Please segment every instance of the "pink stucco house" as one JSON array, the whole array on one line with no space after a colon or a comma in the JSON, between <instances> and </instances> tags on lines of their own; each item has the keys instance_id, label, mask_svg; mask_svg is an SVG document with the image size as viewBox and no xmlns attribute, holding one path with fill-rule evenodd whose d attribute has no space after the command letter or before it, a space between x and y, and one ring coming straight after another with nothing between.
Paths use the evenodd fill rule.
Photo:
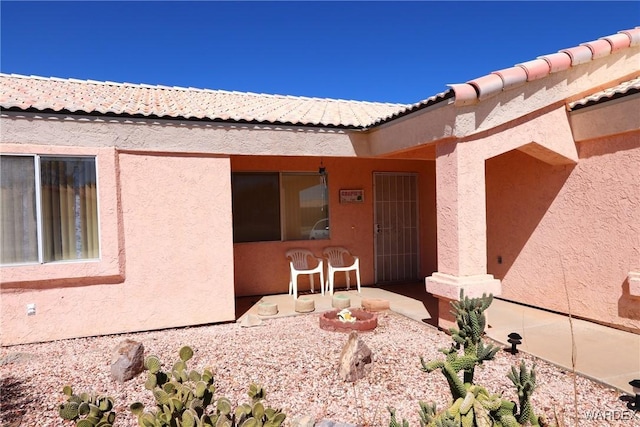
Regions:
<instances>
[{"instance_id":1,"label":"pink stucco house","mask_svg":"<svg viewBox=\"0 0 640 427\"><path fill-rule=\"evenodd\" d=\"M640 28L634 28L482 76L412 105L400 105L0 74L1 134L1 345L6 345L229 321L235 319L235 296L287 293L289 275L284 253L291 247L306 247L319 255L325 246L342 244L360 257L363 285L423 281L427 291L440 299L440 325L447 325L448 304L463 288L469 296L490 292L504 299L562 312L640 334Z\"/></svg>"}]
</instances>

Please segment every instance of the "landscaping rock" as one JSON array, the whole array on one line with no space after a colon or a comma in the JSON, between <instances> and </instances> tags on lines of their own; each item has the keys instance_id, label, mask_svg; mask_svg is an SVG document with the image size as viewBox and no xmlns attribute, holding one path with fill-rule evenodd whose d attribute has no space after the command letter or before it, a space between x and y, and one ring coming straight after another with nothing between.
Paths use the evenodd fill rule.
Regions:
<instances>
[{"instance_id":1,"label":"landscaping rock","mask_svg":"<svg viewBox=\"0 0 640 427\"><path fill-rule=\"evenodd\" d=\"M291 426L292 427L314 427L315 423L315 421L313 417L309 416L305 416L297 418L296 418L292 421Z\"/></svg>"},{"instance_id":2,"label":"landscaping rock","mask_svg":"<svg viewBox=\"0 0 640 427\"><path fill-rule=\"evenodd\" d=\"M139 375L144 370L144 347L142 343L129 339L128 339L118 344L113 353L111 369L111 377L118 382L123 383Z\"/></svg>"},{"instance_id":3,"label":"landscaping rock","mask_svg":"<svg viewBox=\"0 0 640 427\"><path fill-rule=\"evenodd\" d=\"M366 374L366 365L371 364L372 362L372 355L371 351L365 343L358 338L358 333L355 331L350 332L348 340L341 353L339 365L339 377L345 381L353 382L364 377Z\"/></svg>"},{"instance_id":4,"label":"landscaping rock","mask_svg":"<svg viewBox=\"0 0 640 427\"><path fill-rule=\"evenodd\" d=\"M329 420L323 419L314 426L317 427L362 427L359 425L348 423L336 422Z\"/></svg>"},{"instance_id":5,"label":"landscaping rock","mask_svg":"<svg viewBox=\"0 0 640 427\"><path fill-rule=\"evenodd\" d=\"M250 327L263 325L262 319L256 315L251 314L249 313L242 317L238 322L241 327Z\"/></svg>"}]
</instances>

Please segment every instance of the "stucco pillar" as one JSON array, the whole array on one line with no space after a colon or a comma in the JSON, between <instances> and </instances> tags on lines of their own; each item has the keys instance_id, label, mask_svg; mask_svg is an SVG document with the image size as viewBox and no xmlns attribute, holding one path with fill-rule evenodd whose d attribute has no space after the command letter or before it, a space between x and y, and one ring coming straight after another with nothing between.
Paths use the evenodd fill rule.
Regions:
<instances>
[{"instance_id":1,"label":"stucco pillar","mask_svg":"<svg viewBox=\"0 0 640 427\"><path fill-rule=\"evenodd\" d=\"M485 293L491 293L495 296L501 294L501 282L487 273L486 254L486 227L485 159L482 153L477 151L475 144L449 142L436 145L436 175L438 271L426 279L426 291L439 298L439 326L445 330L454 325L449 302L459 299L460 291L464 289L464 294L470 297L478 297Z\"/></svg>"}]
</instances>

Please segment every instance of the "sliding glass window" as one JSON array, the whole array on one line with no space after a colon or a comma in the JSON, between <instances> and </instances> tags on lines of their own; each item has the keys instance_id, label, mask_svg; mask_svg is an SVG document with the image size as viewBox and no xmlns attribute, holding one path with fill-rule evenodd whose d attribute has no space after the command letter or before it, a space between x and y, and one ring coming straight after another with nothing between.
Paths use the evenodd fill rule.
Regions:
<instances>
[{"instance_id":1,"label":"sliding glass window","mask_svg":"<svg viewBox=\"0 0 640 427\"><path fill-rule=\"evenodd\" d=\"M329 239L329 234L327 181L312 173L259 173L237 172L232 174L233 216L234 242L277 241L319 239Z\"/></svg>"},{"instance_id":2,"label":"sliding glass window","mask_svg":"<svg viewBox=\"0 0 640 427\"><path fill-rule=\"evenodd\" d=\"M1 255L0 264L42 263L99 258L97 190L96 161L94 157L68 157L1 155L0 160L0 209Z\"/></svg>"}]
</instances>

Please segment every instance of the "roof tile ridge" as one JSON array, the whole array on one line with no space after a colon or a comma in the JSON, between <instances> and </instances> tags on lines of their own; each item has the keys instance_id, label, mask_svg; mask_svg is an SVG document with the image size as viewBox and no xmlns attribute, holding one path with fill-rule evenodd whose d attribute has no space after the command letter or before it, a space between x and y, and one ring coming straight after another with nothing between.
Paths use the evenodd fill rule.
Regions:
<instances>
[{"instance_id":1,"label":"roof tile ridge","mask_svg":"<svg viewBox=\"0 0 640 427\"><path fill-rule=\"evenodd\" d=\"M605 39L601 38L600 39L588 42L582 43L581 42L581 46L587 46L591 51L592 55L592 59L597 59L611 54L612 50L612 44Z\"/></svg>"},{"instance_id":2,"label":"roof tile ridge","mask_svg":"<svg viewBox=\"0 0 640 427\"><path fill-rule=\"evenodd\" d=\"M574 66L580 65L608 55L617 50L638 45L640 44L640 26L627 30L623 30L614 35L602 37L594 41L582 43L580 45L560 50L556 53L540 56L535 59L517 64L513 67L500 70L475 78L464 83L448 84L454 94L454 105L458 107L475 104L500 92L520 85L530 81L546 77L548 74L564 70ZM512 69L520 66L525 72L527 81L521 82L522 76L518 76ZM491 76L497 74L502 80L502 88L500 82ZM567 59L562 54L567 56L570 61L567 65ZM603 41L608 42L610 46L605 45ZM627 36L628 41L623 36Z\"/></svg>"},{"instance_id":3,"label":"roof tile ridge","mask_svg":"<svg viewBox=\"0 0 640 427\"><path fill-rule=\"evenodd\" d=\"M386 102L368 101L349 99L336 98L324 97L318 97L295 95L267 94L262 93L256 95L264 96L268 96L285 99L296 99L312 101L316 101L336 103L343 103L364 104L377 105L400 106L407 106L411 104Z\"/></svg>"},{"instance_id":4,"label":"roof tile ridge","mask_svg":"<svg viewBox=\"0 0 640 427\"><path fill-rule=\"evenodd\" d=\"M629 47L632 47L640 44L640 26L636 26L635 28L631 29L623 30L618 33L621 33L626 35L629 37L630 41Z\"/></svg>"},{"instance_id":5,"label":"roof tile ridge","mask_svg":"<svg viewBox=\"0 0 640 427\"><path fill-rule=\"evenodd\" d=\"M39 76L31 75L26 75L14 73L0 73L1 78L2 77L12 78L16 78L35 79L46 80L49 78Z\"/></svg>"}]
</instances>

